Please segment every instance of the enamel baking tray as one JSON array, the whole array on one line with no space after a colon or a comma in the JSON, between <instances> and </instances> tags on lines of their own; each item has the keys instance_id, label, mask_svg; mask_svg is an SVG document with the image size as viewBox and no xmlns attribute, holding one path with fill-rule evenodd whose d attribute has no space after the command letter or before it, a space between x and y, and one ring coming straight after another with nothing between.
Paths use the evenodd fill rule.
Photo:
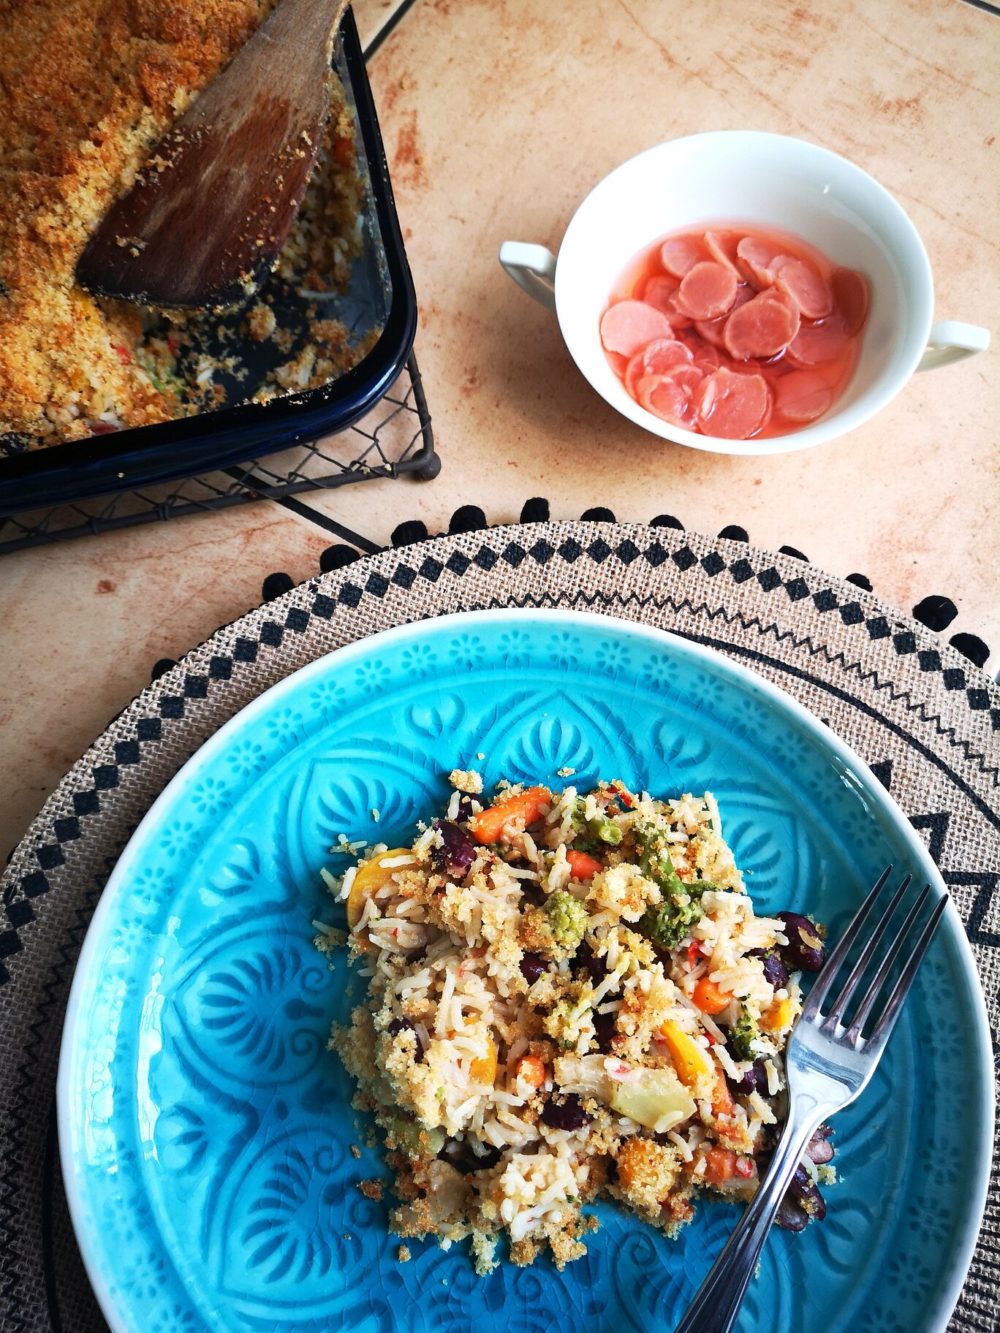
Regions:
<instances>
[{"instance_id":1,"label":"enamel baking tray","mask_svg":"<svg viewBox=\"0 0 1000 1333\"><path fill-rule=\"evenodd\" d=\"M396 213L383 145L355 22L349 9L342 23L334 63L357 119L358 167L365 182L364 249L354 264L348 291L319 301L319 317L340 319L360 337L373 328L382 329L371 351L352 369L318 389L281 397L264 404L249 403L200 414L177 421L127 430L0 458L0 516L204 473L257 458L345 429L369 411L395 382L411 351L417 320L416 299ZM247 340L238 348L253 376L254 360L267 353ZM295 310L279 310L279 319L294 320Z\"/></svg>"}]
</instances>

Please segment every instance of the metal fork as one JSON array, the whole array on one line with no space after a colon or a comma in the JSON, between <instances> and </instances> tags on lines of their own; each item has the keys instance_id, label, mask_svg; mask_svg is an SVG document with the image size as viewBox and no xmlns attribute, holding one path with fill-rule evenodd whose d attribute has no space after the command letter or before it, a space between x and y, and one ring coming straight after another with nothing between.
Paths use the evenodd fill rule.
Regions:
<instances>
[{"instance_id":1,"label":"metal fork","mask_svg":"<svg viewBox=\"0 0 1000 1333\"><path fill-rule=\"evenodd\" d=\"M678 1326L675 1333L727 1333L732 1327L771 1226L810 1138L823 1121L858 1097L869 1081L884 1050L908 992L947 903L946 894L935 905L867 1037L862 1034L882 989L931 893L926 883L888 947L848 1023L847 1010L861 979L871 965L911 880L907 874L883 911L832 1006L824 1013L821 1008L891 873L891 865L884 870L819 973L786 1049L788 1112L782 1135L766 1176Z\"/></svg>"}]
</instances>

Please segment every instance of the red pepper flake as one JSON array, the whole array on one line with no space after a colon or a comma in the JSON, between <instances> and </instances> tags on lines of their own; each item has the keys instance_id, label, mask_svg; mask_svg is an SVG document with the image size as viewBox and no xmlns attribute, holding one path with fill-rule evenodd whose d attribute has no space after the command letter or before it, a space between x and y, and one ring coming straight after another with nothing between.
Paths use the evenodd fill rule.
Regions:
<instances>
[{"instance_id":1,"label":"red pepper flake","mask_svg":"<svg viewBox=\"0 0 1000 1333\"><path fill-rule=\"evenodd\" d=\"M113 349L118 357L119 361L124 365L129 365L132 361L131 355L127 348L120 344L112 344Z\"/></svg>"},{"instance_id":2,"label":"red pepper flake","mask_svg":"<svg viewBox=\"0 0 1000 1333\"><path fill-rule=\"evenodd\" d=\"M693 940L689 943L687 951L689 967L693 968L697 963L700 956L700 945L698 941Z\"/></svg>"},{"instance_id":3,"label":"red pepper flake","mask_svg":"<svg viewBox=\"0 0 1000 1333\"><path fill-rule=\"evenodd\" d=\"M753 1174L754 1168L752 1160L746 1157L738 1157L735 1164L735 1168L736 1174L743 1178L750 1178Z\"/></svg>"}]
</instances>

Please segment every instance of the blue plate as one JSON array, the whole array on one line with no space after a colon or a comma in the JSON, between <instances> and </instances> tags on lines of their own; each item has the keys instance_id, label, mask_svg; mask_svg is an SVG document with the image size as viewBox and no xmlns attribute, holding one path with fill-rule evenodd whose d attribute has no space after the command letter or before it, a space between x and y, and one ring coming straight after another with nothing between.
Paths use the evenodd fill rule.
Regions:
<instances>
[{"instance_id":1,"label":"blue plate","mask_svg":"<svg viewBox=\"0 0 1000 1333\"><path fill-rule=\"evenodd\" d=\"M348 1149L365 1138L350 1107L351 1085L326 1041L332 1019L344 1020L357 987L341 959L331 969L312 946L315 919L337 924L342 910L322 891L319 873L338 834L407 842L415 822L446 800L446 771L476 765L491 785L502 776L558 783L557 770L571 766L578 786L617 776L659 794L712 789L730 842L760 910L807 910L838 931L887 860L943 887L920 841L860 760L790 698L717 655L661 633L585 614L500 612L455 616L391 631L326 657L280 683L227 724L181 771L146 816L111 876L87 937L70 997L58 1084L60 1148L73 1221L92 1282L112 1329L155 1333L268 1329L500 1333L666 1329L678 1318L737 1217L733 1208L708 1202L676 1242L607 1205L587 1256L559 1273L547 1260L525 1270L506 1263L480 1281L464 1248L412 1242L413 1261L399 1264L384 1204L362 1197L356 1183L385 1170L367 1147L358 1161ZM806 1333L943 1330L968 1265L985 1197L992 1127L991 1057L981 991L958 915L950 907L886 1056L864 1097L835 1120L841 1183L827 1191L828 1219L799 1236L773 1235L737 1327Z\"/></svg>"}]
</instances>

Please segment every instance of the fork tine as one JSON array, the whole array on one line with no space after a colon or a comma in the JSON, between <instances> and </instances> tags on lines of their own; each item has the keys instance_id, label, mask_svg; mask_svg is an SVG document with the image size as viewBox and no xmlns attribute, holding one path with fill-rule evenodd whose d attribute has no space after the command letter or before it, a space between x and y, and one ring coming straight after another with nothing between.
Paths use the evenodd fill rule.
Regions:
<instances>
[{"instance_id":1,"label":"fork tine","mask_svg":"<svg viewBox=\"0 0 1000 1333\"><path fill-rule=\"evenodd\" d=\"M931 891L926 884L907 914L891 945L887 950L878 969L861 1001L848 1029L843 1038L848 1044L853 1046L862 1032L865 1023L877 999L882 987Z\"/></svg>"},{"instance_id":2,"label":"fork tine","mask_svg":"<svg viewBox=\"0 0 1000 1333\"><path fill-rule=\"evenodd\" d=\"M852 919L834 950L829 956L813 986L803 1010L803 1018L812 1019L817 1013L858 934L893 868L891 862L884 870Z\"/></svg>"},{"instance_id":3,"label":"fork tine","mask_svg":"<svg viewBox=\"0 0 1000 1333\"><path fill-rule=\"evenodd\" d=\"M825 1017L822 1026L823 1031L831 1033L835 1030L864 972L873 958L878 947L896 909L911 881L911 876L907 873L885 908L876 926L858 958L832 1007Z\"/></svg>"},{"instance_id":4,"label":"fork tine","mask_svg":"<svg viewBox=\"0 0 1000 1333\"><path fill-rule=\"evenodd\" d=\"M873 1058L878 1057L889 1038L924 955L929 945L947 905L949 895L944 894L937 904L918 938L915 948L904 970L893 987L882 1014L869 1037L865 1047L865 1053Z\"/></svg>"}]
</instances>

